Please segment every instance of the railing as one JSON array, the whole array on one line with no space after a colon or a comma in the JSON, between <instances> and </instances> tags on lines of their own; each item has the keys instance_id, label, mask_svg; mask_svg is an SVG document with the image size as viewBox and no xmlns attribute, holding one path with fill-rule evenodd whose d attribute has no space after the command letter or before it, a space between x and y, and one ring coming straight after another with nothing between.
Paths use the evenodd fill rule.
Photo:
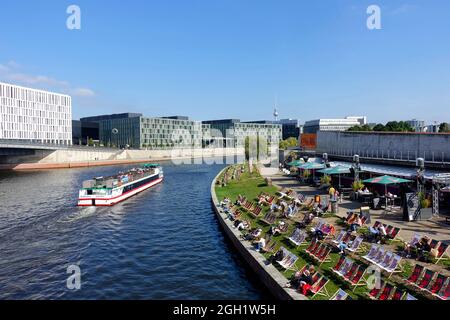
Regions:
<instances>
[{"instance_id":1,"label":"railing","mask_svg":"<svg viewBox=\"0 0 450 320\"><path fill-rule=\"evenodd\" d=\"M409 162L415 162L417 158L423 158L426 162L430 163L443 164L450 164L450 151L434 152L426 152L411 151L385 150L372 150L350 149L341 149L337 148L335 149L325 151L331 156L352 157L356 154L363 158L369 159L386 160L391 160Z\"/></svg>"}]
</instances>

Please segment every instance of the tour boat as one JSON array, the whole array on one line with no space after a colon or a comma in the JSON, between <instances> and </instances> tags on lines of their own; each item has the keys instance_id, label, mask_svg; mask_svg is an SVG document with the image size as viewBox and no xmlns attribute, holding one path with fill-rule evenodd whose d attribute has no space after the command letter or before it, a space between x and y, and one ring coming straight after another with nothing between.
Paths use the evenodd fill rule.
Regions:
<instances>
[{"instance_id":1,"label":"tour boat","mask_svg":"<svg viewBox=\"0 0 450 320\"><path fill-rule=\"evenodd\" d=\"M143 191L162 182L164 176L162 167L157 164L147 164L140 168L135 168L124 173L120 173L111 177L98 177L91 180L84 181L82 188L79 192L78 206L111 206L123 201L138 193Z\"/></svg>"}]
</instances>

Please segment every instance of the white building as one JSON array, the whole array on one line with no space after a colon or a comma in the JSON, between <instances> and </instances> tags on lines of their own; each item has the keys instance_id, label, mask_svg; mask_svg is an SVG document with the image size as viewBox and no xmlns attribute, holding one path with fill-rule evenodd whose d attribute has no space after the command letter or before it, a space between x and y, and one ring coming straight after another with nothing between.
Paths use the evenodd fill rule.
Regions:
<instances>
[{"instance_id":1,"label":"white building","mask_svg":"<svg viewBox=\"0 0 450 320\"><path fill-rule=\"evenodd\" d=\"M359 126L367 123L367 117L347 117L342 119L318 119L305 122L303 129L303 133L311 134L315 134L319 131L345 131L354 126Z\"/></svg>"},{"instance_id":2,"label":"white building","mask_svg":"<svg viewBox=\"0 0 450 320\"><path fill-rule=\"evenodd\" d=\"M62 145L72 145L72 115L71 96L23 87L0 82L0 139L9 140L19 140L34 143L46 143Z\"/></svg>"},{"instance_id":3,"label":"white building","mask_svg":"<svg viewBox=\"0 0 450 320\"><path fill-rule=\"evenodd\" d=\"M425 132L426 130L425 121L421 120L413 119L412 120L404 121L408 124L416 131L414 132Z\"/></svg>"}]
</instances>

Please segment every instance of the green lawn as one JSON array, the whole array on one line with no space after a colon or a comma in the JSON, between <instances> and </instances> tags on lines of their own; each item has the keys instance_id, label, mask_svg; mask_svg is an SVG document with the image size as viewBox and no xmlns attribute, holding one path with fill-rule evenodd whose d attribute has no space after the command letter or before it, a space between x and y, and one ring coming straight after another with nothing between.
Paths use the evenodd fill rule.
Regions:
<instances>
[{"instance_id":1,"label":"green lawn","mask_svg":"<svg viewBox=\"0 0 450 320\"><path fill-rule=\"evenodd\" d=\"M330 262L324 263L319 267L315 261L305 252L305 246L298 248L291 244L285 237L285 234L274 237L278 247L283 246L298 256L299 258L296 264L297 270L308 264L314 264L317 270L331 280L326 287L327 291L331 296L340 288L344 289L354 299L367 299L367 294L368 290L366 286L358 286L353 293L353 288L349 284L338 277L331 271L340 257L338 253L332 253L330 256ZM245 165L245 172L241 175L239 180L232 180L225 186L216 185L215 190L219 201L221 201L226 197L230 198L233 203L237 200L238 195L244 196L250 201L257 200L258 195L262 192L274 195L278 189L274 186L267 186L263 177L260 176L256 169L250 174L248 165ZM271 228L260 220L270 208L264 207L263 211L258 218L255 218L244 210L241 210L242 214L242 218L250 222L253 228L258 227L262 229L265 235ZM403 272L402 277L406 277L410 275L413 267L406 265ZM286 271L279 269L287 279L295 272L291 270ZM296 226L292 222L286 235L290 235ZM329 298L318 295L314 298L317 300ZM239 168L242 166L234 166L227 172L231 172L235 168ZM218 179L222 180L225 170ZM263 254L267 259L270 254ZM358 260L359 263L366 264L362 261ZM340 221L336 219L336 225ZM395 284L399 287L403 286ZM416 293L415 297L419 297Z\"/></svg>"}]
</instances>

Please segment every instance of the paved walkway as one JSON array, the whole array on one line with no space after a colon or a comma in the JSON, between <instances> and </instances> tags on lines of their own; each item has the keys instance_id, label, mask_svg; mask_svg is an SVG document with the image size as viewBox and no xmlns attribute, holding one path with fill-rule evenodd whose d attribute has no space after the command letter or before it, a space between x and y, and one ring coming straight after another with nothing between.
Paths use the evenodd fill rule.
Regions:
<instances>
[{"instance_id":1,"label":"paved walkway","mask_svg":"<svg viewBox=\"0 0 450 320\"><path fill-rule=\"evenodd\" d=\"M433 218L430 220L426 220L410 222L406 222L402 220L402 212L400 211L384 214L384 210L370 210L372 223L377 220L383 223L388 224L401 229L397 238L407 241L411 240L414 234L415 233L426 234L435 239L450 244L450 225L446 223L444 218ZM260 173L265 177L271 177L273 184L282 188L288 188L301 193L307 196L312 196L318 194L326 194L326 190L319 190L313 187L303 185L293 177L286 176L279 172L276 173L267 171L262 168ZM343 200L339 207L337 215L341 217L347 216L347 211L353 209L357 209L361 207L361 203L355 201Z\"/></svg>"}]
</instances>

